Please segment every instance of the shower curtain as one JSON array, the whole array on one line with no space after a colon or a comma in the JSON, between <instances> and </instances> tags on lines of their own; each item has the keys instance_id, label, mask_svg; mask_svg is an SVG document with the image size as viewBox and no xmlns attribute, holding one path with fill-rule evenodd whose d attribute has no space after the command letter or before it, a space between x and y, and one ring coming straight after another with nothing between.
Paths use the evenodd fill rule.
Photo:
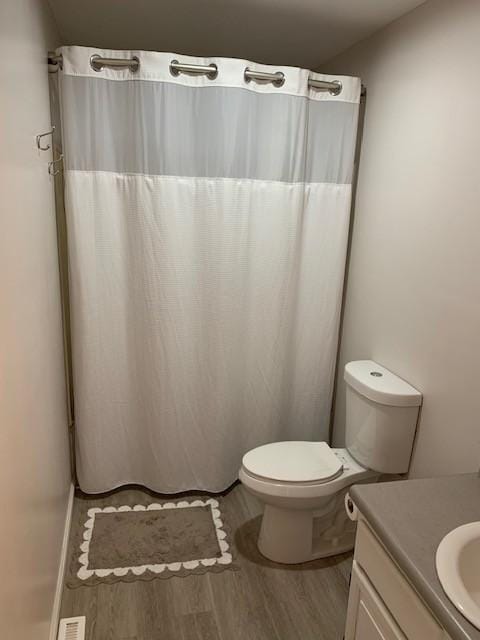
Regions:
<instances>
[{"instance_id":1,"label":"shower curtain","mask_svg":"<svg viewBox=\"0 0 480 640\"><path fill-rule=\"evenodd\" d=\"M271 67L237 59L203 59L164 53L64 47L60 86L69 259L72 345L78 475L82 490L96 494L132 482L165 493L194 489L221 491L235 480L245 451L270 441L327 439L347 241L360 86L358 78L313 75L318 79L342 81L342 91L336 96L308 88L309 71L290 67ZM170 73L172 59L192 64L217 64L217 78ZM140 69L93 69L89 60L94 54L110 58L138 57ZM285 74L283 86L243 78L245 68Z\"/></svg>"}]
</instances>

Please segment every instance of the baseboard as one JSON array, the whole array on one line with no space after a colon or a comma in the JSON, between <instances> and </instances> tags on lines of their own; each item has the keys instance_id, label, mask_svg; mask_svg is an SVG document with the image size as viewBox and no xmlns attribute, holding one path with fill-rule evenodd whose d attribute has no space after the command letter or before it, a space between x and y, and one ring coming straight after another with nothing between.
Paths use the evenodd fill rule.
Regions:
<instances>
[{"instance_id":1,"label":"baseboard","mask_svg":"<svg viewBox=\"0 0 480 640\"><path fill-rule=\"evenodd\" d=\"M59 621L62 594L64 585L68 547L74 499L74 486L72 483L70 487L66 513L64 530L61 551L58 575L52 613L50 629L49 640L56 640L57 636Z\"/></svg>"}]
</instances>

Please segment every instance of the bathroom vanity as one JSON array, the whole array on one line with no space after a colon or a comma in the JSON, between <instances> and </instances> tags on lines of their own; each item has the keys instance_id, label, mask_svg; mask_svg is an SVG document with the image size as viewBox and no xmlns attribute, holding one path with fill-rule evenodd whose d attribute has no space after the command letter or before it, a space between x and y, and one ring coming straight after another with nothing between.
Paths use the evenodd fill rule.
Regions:
<instances>
[{"instance_id":1,"label":"bathroom vanity","mask_svg":"<svg viewBox=\"0 0 480 640\"><path fill-rule=\"evenodd\" d=\"M434 479L405 481L356 486L351 489L351 497L358 511L358 524L345 634L345 640L480 640L480 631L468 622L445 595L436 573L435 556L438 545L448 532L463 524L480 519L480 480L475 473Z\"/></svg>"}]
</instances>

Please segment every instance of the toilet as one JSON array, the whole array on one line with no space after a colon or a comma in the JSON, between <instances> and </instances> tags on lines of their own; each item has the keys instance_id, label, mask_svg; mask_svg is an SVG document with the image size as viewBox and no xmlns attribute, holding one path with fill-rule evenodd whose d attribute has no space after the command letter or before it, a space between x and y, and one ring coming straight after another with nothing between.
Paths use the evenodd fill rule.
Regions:
<instances>
[{"instance_id":1,"label":"toilet","mask_svg":"<svg viewBox=\"0 0 480 640\"><path fill-rule=\"evenodd\" d=\"M348 516L344 504L348 490L353 484L376 481L385 474L401 474L408 471L422 394L405 381L372 360L352 361L345 366L344 377L346 384L346 448L332 448L325 442L290 441L269 443L249 451L243 458L239 478L247 490L261 500L265 505L257 547L265 557L276 562L290 564L301 563L351 550L354 546L355 524Z\"/></svg>"}]
</instances>

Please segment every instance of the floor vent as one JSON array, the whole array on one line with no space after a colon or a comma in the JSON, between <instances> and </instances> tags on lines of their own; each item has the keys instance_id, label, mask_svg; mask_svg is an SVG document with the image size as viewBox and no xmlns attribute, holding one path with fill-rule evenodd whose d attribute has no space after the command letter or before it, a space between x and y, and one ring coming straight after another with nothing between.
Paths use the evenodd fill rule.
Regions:
<instances>
[{"instance_id":1,"label":"floor vent","mask_svg":"<svg viewBox=\"0 0 480 640\"><path fill-rule=\"evenodd\" d=\"M86 619L84 615L78 617L64 618L60 620L57 640L85 640L85 623Z\"/></svg>"}]
</instances>

